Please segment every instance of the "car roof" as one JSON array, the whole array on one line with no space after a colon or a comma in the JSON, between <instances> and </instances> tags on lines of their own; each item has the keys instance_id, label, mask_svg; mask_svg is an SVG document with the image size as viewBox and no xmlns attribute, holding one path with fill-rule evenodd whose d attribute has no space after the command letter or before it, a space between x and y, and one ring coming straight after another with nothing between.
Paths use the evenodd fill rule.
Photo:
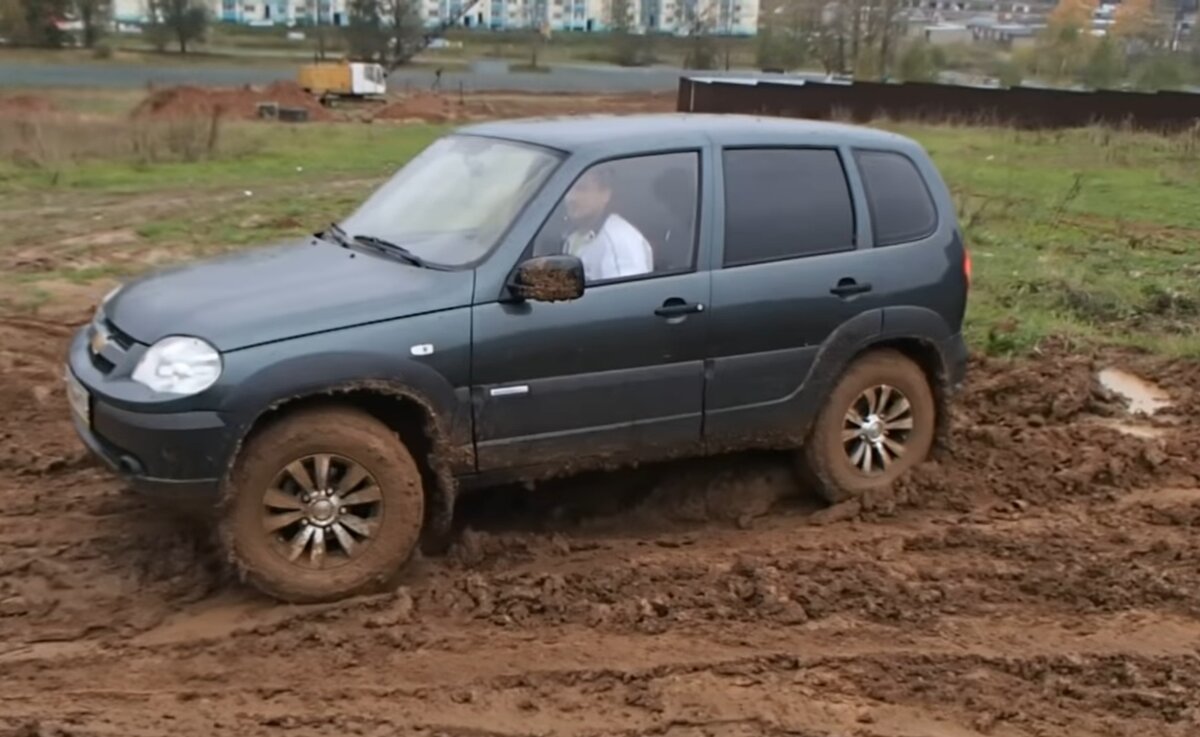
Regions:
<instances>
[{"instance_id":1,"label":"car roof","mask_svg":"<svg viewBox=\"0 0 1200 737\"><path fill-rule=\"evenodd\" d=\"M807 144L844 145L893 149L910 149L916 144L904 136L867 127L813 120L747 115L678 113L673 114L601 115L531 118L481 123L458 128L459 133L519 141L569 152L599 149L612 154L627 150L677 147L711 141L723 145L752 144L801 145Z\"/></svg>"}]
</instances>

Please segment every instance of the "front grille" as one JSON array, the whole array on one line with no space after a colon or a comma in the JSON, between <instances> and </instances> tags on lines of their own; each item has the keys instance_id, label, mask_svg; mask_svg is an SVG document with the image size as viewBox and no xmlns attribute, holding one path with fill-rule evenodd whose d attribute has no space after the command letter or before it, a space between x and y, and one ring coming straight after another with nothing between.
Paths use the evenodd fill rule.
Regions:
<instances>
[{"instance_id":1,"label":"front grille","mask_svg":"<svg viewBox=\"0 0 1200 737\"><path fill-rule=\"evenodd\" d=\"M104 327L113 341L123 350L128 351L135 343L133 338L119 329L109 320L105 317L104 322Z\"/></svg>"}]
</instances>

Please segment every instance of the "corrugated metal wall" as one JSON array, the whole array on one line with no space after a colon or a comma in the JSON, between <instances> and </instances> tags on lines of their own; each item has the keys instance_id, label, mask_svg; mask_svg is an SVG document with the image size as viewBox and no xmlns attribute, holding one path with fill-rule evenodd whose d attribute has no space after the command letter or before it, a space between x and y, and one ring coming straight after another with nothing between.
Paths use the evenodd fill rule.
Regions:
<instances>
[{"instance_id":1,"label":"corrugated metal wall","mask_svg":"<svg viewBox=\"0 0 1200 737\"><path fill-rule=\"evenodd\" d=\"M677 110L687 112L756 114L817 119L847 119L862 122L884 117L900 120L910 119L975 123L993 122L1025 128L1053 128L1076 127L1099 123L1157 130L1178 130L1200 125L1200 95L1174 92L1144 93L1107 91L1083 92L1029 88L993 89L918 83L892 84L861 82L846 84L807 81L802 84L760 81L682 78L678 90Z\"/></svg>"}]
</instances>

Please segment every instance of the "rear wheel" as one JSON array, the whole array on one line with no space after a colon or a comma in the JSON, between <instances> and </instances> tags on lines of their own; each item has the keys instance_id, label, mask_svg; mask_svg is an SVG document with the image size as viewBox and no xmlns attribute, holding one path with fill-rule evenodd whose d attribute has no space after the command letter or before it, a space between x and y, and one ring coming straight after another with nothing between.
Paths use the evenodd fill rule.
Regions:
<instances>
[{"instance_id":1,"label":"rear wheel","mask_svg":"<svg viewBox=\"0 0 1200 737\"><path fill-rule=\"evenodd\" d=\"M319 408L299 411L268 427L245 446L231 476L230 501L221 524L223 544L244 577L259 589L279 599L296 602L329 601L368 591L390 579L411 556L419 537L425 510L420 471L406 447L387 426L362 411L346 408Z\"/></svg>"},{"instance_id":2,"label":"rear wheel","mask_svg":"<svg viewBox=\"0 0 1200 737\"><path fill-rule=\"evenodd\" d=\"M888 349L870 352L852 363L825 402L805 446L799 455L801 471L828 502L835 503L854 498L866 492L887 487L905 472L926 458L934 443L937 405L924 370L901 352Z\"/></svg>"}]
</instances>

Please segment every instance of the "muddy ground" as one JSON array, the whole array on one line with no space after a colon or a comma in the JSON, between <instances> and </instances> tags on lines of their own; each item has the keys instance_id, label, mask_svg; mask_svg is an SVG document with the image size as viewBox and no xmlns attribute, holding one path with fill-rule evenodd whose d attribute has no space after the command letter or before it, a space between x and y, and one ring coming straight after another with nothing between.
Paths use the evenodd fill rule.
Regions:
<instances>
[{"instance_id":1,"label":"muddy ground","mask_svg":"<svg viewBox=\"0 0 1200 737\"><path fill-rule=\"evenodd\" d=\"M69 322L0 318L0 673L1 735L651 735L687 736L836 735L892 737L1200 734L1200 424L1191 412L1200 392L1200 365L1125 354L1081 354L1053 345L1037 361L976 360L955 417L954 447L888 494L827 510L796 486L782 458L746 456L575 480L533 494L504 491L463 501L462 527L448 555L418 561L403 587L392 594L315 607L278 606L228 579L206 536L146 506L85 457L71 433L58 379ZM1173 403L1150 417L1136 417L1095 379L1101 369L1116 365L1158 384Z\"/></svg>"}]
</instances>

